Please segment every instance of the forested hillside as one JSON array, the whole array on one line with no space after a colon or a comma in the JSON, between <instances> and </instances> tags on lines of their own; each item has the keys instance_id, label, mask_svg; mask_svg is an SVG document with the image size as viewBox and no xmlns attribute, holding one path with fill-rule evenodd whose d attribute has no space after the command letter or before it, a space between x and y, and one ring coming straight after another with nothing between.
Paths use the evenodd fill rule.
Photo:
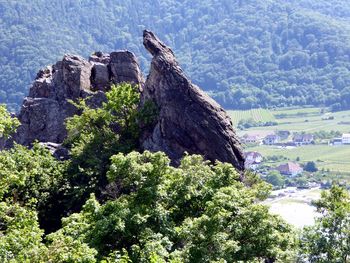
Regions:
<instances>
[{"instance_id":1,"label":"forested hillside","mask_svg":"<svg viewBox=\"0 0 350 263\"><path fill-rule=\"evenodd\" d=\"M274 1L258 0L190 0L182 1L136 0L132 1L94 0L75 1L71 0L52 0L49 5L44 0L26 1L8 1L0 0L0 103L7 103L10 110L14 110L21 102L38 69L54 62L68 52L80 54L86 57L95 50L108 51L123 49L128 49L135 52L145 73L150 62L143 48L141 34L143 29L148 28L157 33L176 53L184 69L194 82L210 93L217 101L227 108L245 108L293 105L319 105L331 106L335 109L350 108L350 3L346 0L320 1L302 0L278 0Z\"/></svg>"}]
</instances>

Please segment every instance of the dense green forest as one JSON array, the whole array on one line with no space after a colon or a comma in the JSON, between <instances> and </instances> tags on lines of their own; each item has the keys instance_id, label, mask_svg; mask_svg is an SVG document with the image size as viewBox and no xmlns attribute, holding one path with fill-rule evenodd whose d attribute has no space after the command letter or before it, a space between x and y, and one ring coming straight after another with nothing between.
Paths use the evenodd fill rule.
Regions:
<instances>
[{"instance_id":1,"label":"dense green forest","mask_svg":"<svg viewBox=\"0 0 350 263\"><path fill-rule=\"evenodd\" d=\"M318 105L332 106L334 110L350 107L350 3L346 0L287 0L268 1L264 0L195 0L173 1L144 0L124 1L103 0L65 1L52 0L49 5L44 0L26 1L10 1L0 0L0 103L7 103L10 110L14 110L21 102L38 69L54 62L62 57L64 53L77 53L87 57L95 50L108 51L119 49L128 49L136 53L143 70L147 74L149 59L142 45L141 31L146 28L153 30L170 46L174 49L182 66L193 81L207 91L224 107L236 109L293 105Z\"/></svg>"},{"instance_id":2,"label":"dense green forest","mask_svg":"<svg viewBox=\"0 0 350 263\"><path fill-rule=\"evenodd\" d=\"M271 186L261 180L258 175L247 172L242 176L228 163L210 163L198 155L185 155L178 167L171 166L169 158L162 152L139 152L137 122L153 119L155 113L150 113L149 109L138 107L140 98L137 88L127 84L113 87L107 94L107 101L98 109L89 108L83 100L74 104L81 109L81 114L67 119L68 136L64 144L70 151L70 159L57 160L48 150L37 142L30 148L15 144L13 148L0 151L0 261L5 262L102 263L214 263L237 262L264 263L271 262L347 262L349 257L350 197L348 191L338 186L333 186L331 190L323 193L321 199L314 204L319 212L314 226L307 227L298 232L280 217L269 213L269 208L261 202L270 194ZM1 137L9 138L19 123L0 104L0 129ZM118 133L114 130L115 124L119 126Z\"/></svg>"}]
</instances>

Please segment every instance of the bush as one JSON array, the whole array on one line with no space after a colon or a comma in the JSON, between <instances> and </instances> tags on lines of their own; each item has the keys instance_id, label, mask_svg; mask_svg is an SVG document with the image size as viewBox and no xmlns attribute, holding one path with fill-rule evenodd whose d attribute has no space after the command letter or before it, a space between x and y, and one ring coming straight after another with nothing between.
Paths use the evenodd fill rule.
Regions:
<instances>
[{"instance_id":1,"label":"bush","mask_svg":"<svg viewBox=\"0 0 350 263\"><path fill-rule=\"evenodd\" d=\"M316 168L316 163L312 161L310 161L306 163L304 167L304 170L310 172L317 172L318 170L317 166Z\"/></svg>"}]
</instances>

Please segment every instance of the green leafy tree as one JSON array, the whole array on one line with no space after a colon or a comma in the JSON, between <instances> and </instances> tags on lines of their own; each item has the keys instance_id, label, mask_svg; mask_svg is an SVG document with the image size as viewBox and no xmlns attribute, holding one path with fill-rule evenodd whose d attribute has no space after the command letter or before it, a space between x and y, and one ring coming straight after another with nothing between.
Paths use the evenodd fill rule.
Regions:
<instances>
[{"instance_id":1,"label":"green leafy tree","mask_svg":"<svg viewBox=\"0 0 350 263\"><path fill-rule=\"evenodd\" d=\"M77 207L81 207L83 200L87 198L92 193L96 193L99 197L101 194L101 189L107 184L106 173L110 164L110 157L114 154L121 152L127 153L138 148L138 143L139 131L137 121L138 108L140 99L140 94L136 87L127 83L123 83L116 86L114 84L106 95L107 99L100 108L89 108L84 100L73 104L80 109L81 114L67 119L66 124L68 135L65 144L71 148L71 155L72 159L68 168L69 179L71 186L67 193L72 203L70 206Z\"/></svg>"},{"instance_id":2,"label":"green leafy tree","mask_svg":"<svg viewBox=\"0 0 350 263\"><path fill-rule=\"evenodd\" d=\"M125 155L120 153L111 157L111 164L107 174L110 186L110 199L101 204L92 194L80 213L73 214L63 220L63 228L49 236L52 241L70 238L87 248L97 250L97 259L107 261L122 255L134 262L206 262L261 261L265 259L284 261L292 254L295 244L293 231L285 222L276 216L270 215L267 207L258 203L263 185L262 181L254 183L257 179L251 178L246 182L250 187L239 181L239 175L230 164L219 163L211 165L199 156L185 156L178 168L171 167L169 158L162 153L151 153L146 151L142 154L135 152Z\"/></svg>"},{"instance_id":3,"label":"green leafy tree","mask_svg":"<svg viewBox=\"0 0 350 263\"><path fill-rule=\"evenodd\" d=\"M39 228L36 211L23 207L18 204L8 204L5 202L0 202L0 223L1 221L0 230L0 262L41 262L41 255L46 252L46 248L42 243L42 238L44 231Z\"/></svg>"},{"instance_id":4,"label":"green leafy tree","mask_svg":"<svg viewBox=\"0 0 350 263\"><path fill-rule=\"evenodd\" d=\"M19 204L31 207L38 212L41 224L46 230L55 229L60 221L62 209L57 208L61 206L59 199L67 186L67 183L64 177L65 171L67 166L67 162L60 162L55 159L48 150L35 143L31 149L15 144L13 148L9 150L0 152L0 199L11 204Z\"/></svg>"},{"instance_id":5,"label":"green leafy tree","mask_svg":"<svg viewBox=\"0 0 350 263\"><path fill-rule=\"evenodd\" d=\"M322 192L321 199L315 202L317 209L321 216L315 218L316 222L314 226L306 227L303 232L300 242L301 252L301 258L313 262L337 263L350 261L350 197L347 190L339 186L332 186L331 190Z\"/></svg>"},{"instance_id":6,"label":"green leafy tree","mask_svg":"<svg viewBox=\"0 0 350 263\"><path fill-rule=\"evenodd\" d=\"M285 183L285 178L277 171L271 171L266 177L266 182L267 182L273 185L274 187L279 188L283 187Z\"/></svg>"},{"instance_id":7,"label":"green leafy tree","mask_svg":"<svg viewBox=\"0 0 350 263\"><path fill-rule=\"evenodd\" d=\"M315 162L311 161L310 161L306 163L304 167L304 170L310 172L314 172L318 171L318 169Z\"/></svg>"},{"instance_id":8,"label":"green leafy tree","mask_svg":"<svg viewBox=\"0 0 350 263\"><path fill-rule=\"evenodd\" d=\"M5 107L5 106L0 104L0 139L3 138L7 139L11 134L15 132L16 129L19 125L20 124L17 118L11 116L10 113L8 113Z\"/></svg>"}]
</instances>

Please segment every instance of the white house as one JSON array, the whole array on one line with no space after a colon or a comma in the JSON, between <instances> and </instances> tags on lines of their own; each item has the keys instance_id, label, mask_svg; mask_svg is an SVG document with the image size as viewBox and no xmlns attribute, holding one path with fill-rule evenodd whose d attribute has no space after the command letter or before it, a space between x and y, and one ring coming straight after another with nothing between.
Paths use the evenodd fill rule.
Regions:
<instances>
[{"instance_id":1,"label":"white house","mask_svg":"<svg viewBox=\"0 0 350 263\"><path fill-rule=\"evenodd\" d=\"M280 140L279 136L274 134L269 134L271 135L268 135L265 137L263 143L264 141L264 144L268 145L272 145L278 143Z\"/></svg>"},{"instance_id":2,"label":"white house","mask_svg":"<svg viewBox=\"0 0 350 263\"><path fill-rule=\"evenodd\" d=\"M241 139L242 142L245 143L259 143L260 141L259 142L259 137L256 135L251 135L245 134Z\"/></svg>"},{"instance_id":3,"label":"white house","mask_svg":"<svg viewBox=\"0 0 350 263\"><path fill-rule=\"evenodd\" d=\"M254 169L258 168L259 164L263 161L263 158L261 154L257 152L247 152L243 155L245 155L245 168L248 169Z\"/></svg>"},{"instance_id":4,"label":"white house","mask_svg":"<svg viewBox=\"0 0 350 263\"><path fill-rule=\"evenodd\" d=\"M342 138L335 138L333 139L332 139L330 143L335 146L340 145L342 145Z\"/></svg>"},{"instance_id":5,"label":"white house","mask_svg":"<svg viewBox=\"0 0 350 263\"><path fill-rule=\"evenodd\" d=\"M342 144L350 144L350 134L343 134L342 137Z\"/></svg>"},{"instance_id":6,"label":"white house","mask_svg":"<svg viewBox=\"0 0 350 263\"><path fill-rule=\"evenodd\" d=\"M312 134L296 134L293 138L293 142L297 145L306 145L311 144L314 140L314 138Z\"/></svg>"}]
</instances>

